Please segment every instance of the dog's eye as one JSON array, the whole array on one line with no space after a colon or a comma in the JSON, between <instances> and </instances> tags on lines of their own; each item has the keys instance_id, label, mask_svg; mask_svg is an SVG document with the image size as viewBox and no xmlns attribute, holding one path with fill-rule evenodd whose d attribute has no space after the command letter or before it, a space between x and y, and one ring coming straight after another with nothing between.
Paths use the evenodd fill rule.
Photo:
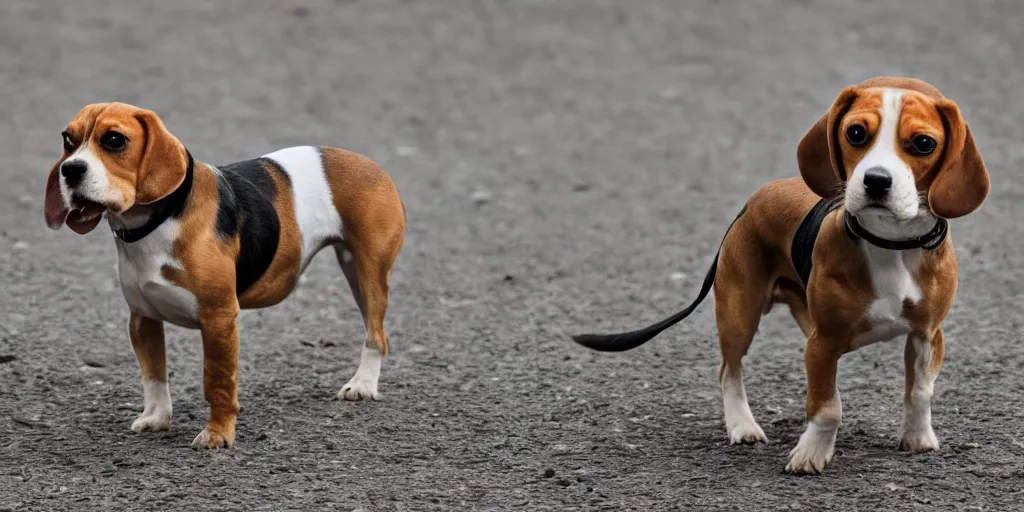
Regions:
<instances>
[{"instance_id":1,"label":"dog's eye","mask_svg":"<svg viewBox=\"0 0 1024 512\"><path fill-rule=\"evenodd\" d=\"M100 140L101 146L105 149L112 152L118 152L124 149L127 144L127 138L122 134L115 131L109 131L104 133Z\"/></svg>"},{"instance_id":2,"label":"dog's eye","mask_svg":"<svg viewBox=\"0 0 1024 512\"><path fill-rule=\"evenodd\" d=\"M853 146L855 147L864 145L867 141L868 137L866 128L862 125L858 124L853 124L847 128L845 133L847 141Z\"/></svg>"},{"instance_id":3,"label":"dog's eye","mask_svg":"<svg viewBox=\"0 0 1024 512\"><path fill-rule=\"evenodd\" d=\"M932 153L936 149L937 143L932 137L925 135L918 135L913 138L908 147L909 152L915 155L922 156L926 156Z\"/></svg>"},{"instance_id":4,"label":"dog's eye","mask_svg":"<svg viewBox=\"0 0 1024 512\"><path fill-rule=\"evenodd\" d=\"M73 153L76 146L69 133L65 131L66 132L62 132L63 144L65 152L69 153Z\"/></svg>"}]
</instances>

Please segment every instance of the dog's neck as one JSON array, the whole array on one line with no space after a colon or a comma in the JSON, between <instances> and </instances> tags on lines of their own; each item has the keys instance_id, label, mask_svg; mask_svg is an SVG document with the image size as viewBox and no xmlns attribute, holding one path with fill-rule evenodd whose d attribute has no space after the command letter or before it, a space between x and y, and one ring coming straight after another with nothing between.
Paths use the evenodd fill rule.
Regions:
<instances>
[{"instance_id":1,"label":"dog's neck","mask_svg":"<svg viewBox=\"0 0 1024 512\"><path fill-rule=\"evenodd\" d=\"M842 216L846 232L852 239L859 239L877 247L891 250L932 249L938 246L948 234L948 224L946 220L935 216L930 212L923 210L918 216L907 221L899 221L889 216L873 214L875 212L860 212L855 216L846 211Z\"/></svg>"},{"instance_id":2,"label":"dog's neck","mask_svg":"<svg viewBox=\"0 0 1024 512\"><path fill-rule=\"evenodd\" d=\"M162 225L169 218L178 216L183 210L191 192L194 179L194 161L190 153L186 149L187 161L186 175L182 183L172 193L155 203L148 205L137 205L120 214L108 213L108 221L117 239L125 243L132 243L142 239Z\"/></svg>"}]
</instances>

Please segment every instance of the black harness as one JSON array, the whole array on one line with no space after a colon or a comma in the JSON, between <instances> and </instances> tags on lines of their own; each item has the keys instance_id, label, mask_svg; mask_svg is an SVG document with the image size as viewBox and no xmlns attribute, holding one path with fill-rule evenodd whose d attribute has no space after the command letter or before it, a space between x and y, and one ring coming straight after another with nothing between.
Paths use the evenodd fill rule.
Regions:
<instances>
[{"instance_id":1,"label":"black harness","mask_svg":"<svg viewBox=\"0 0 1024 512\"><path fill-rule=\"evenodd\" d=\"M808 282L812 266L812 255L814 246L823 221L827 215L841 206L842 202L839 198L820 199L807 214L799 226L794 236L791 249L791 259L800 278L805 287Z\"/></svg>"},{"instance_id":2,"label":"black harness","mask_svg":"<svg viewBox=\"0 0 1024 512\"><path fill-rule=\"evenodd\" d=\"M826 216L842 205L841 197L840 198L822 199L808 212L795 233L791 249L791 260L805 288L811 274L813 249L819 231ZM928 250L934 249L940 245L948 234L948 222L940 217L931 231L921 236L903 240L889 240L874 235L861 226L854 215L844 213L845 232L853 240L862 240L881 248L891 250L905 250L921 248Z\"/></svg>"},{"instance_id":3,"label":"black harness","mask_svg":"<svg viewBox=\"0 0 1024 512\"><path fill-rule=\"evenodd\" d=\"M186 148L186 153L188 161L186 174L182 183L174 192L159 201L152 216L142 226L131 229L113 229L114 234L123 241L127 243L133 243L142 239L154 231L167 219L180 215L184 208L190 193L193 184L194 170L194 161L192 156Z\"/></svg>"}]
</instances>

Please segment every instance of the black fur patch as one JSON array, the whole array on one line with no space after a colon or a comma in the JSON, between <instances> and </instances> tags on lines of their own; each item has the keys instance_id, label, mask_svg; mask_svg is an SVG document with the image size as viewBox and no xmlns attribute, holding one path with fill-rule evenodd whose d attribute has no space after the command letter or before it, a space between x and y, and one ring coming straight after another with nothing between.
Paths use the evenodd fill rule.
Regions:
<instances>
[{"instance_id":1,"label":"black fur patch","mask_svg":"<svg viewBox=\"0 0 1024 512\"><path fill-rule=\"evenodd\" d=\"M274 259L280 239L280 222L273 203L278 191L270 173L275 172L288 177L272 160L262 158L238 162L219 167L218 188L219 195L216 228L218 235L224 238L240 237L240 249L236 264L236 295L241 295L265 273Z\"/></svg>"}]
</instances>

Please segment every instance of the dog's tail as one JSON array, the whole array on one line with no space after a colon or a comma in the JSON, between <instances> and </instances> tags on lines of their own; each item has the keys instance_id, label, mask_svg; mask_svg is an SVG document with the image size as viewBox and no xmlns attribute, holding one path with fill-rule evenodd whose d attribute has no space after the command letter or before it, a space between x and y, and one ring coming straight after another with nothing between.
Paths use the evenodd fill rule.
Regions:
<instances>
[{"instance_id":1,"label":"dog's tail","mask_svg":"<svg viewBox=\"0 0 1024 512\"><path fill-rule=\"evenodd\" d=\"M714 284L721 248L721 244L706 275L701 289L696 299L684 309L663 320L644 328L630 332L611 334L586 334L573 336L574 341L582 345L595 350L605 352L618 352L631 350L649 341L663 331L689 316L706 297ZM730 225L726 232L726 236L735 223L746 211L746 207L744 207Z\"/></svg>"}]
</instances>

